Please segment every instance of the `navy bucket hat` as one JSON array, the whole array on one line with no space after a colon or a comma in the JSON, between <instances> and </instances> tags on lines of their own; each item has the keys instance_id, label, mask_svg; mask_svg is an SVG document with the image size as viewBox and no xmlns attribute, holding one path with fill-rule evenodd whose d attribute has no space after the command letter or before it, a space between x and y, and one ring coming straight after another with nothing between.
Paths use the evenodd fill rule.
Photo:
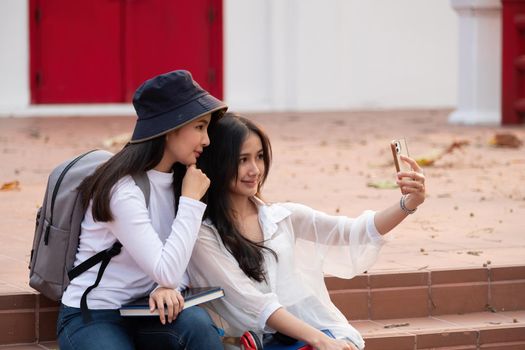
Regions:
<instances>
[{"instance_id":1,"label":"navy bucket hat","mask_svg":"<svg viewBox=\"0 0 525 350\"><path fill-rule=\"evenodd\" d=\"M138 117L130 143L137 143L149 140L167 133L207 114L211 113L214 118L220 117L227 111L227 105L211 95L203 89L193 79L190 72L183 70L178 70L159 75L144 82L136 91L133 98L133 104Z\"/></svg>"}]
</instances>

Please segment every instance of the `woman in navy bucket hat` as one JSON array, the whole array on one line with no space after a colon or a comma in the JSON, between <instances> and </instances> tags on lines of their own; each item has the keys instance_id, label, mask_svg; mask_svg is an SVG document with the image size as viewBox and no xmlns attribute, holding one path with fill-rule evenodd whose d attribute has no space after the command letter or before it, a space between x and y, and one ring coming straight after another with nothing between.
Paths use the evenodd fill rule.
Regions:
<instances>
[{"instance_id":1,"label":"woman in navy bucket hat","mask_svg":"<svg viewBox=\"0 0 525 350\"><path fill-rule=\"evenodd\" d=\"M226 106L223 102L217 99L201 88L192 78L191 74L186 71L180 70L160 75L143 83L137 90L132 101L139 117L130 143L137 143L152 139L169 131L178 128L203 115L212 113L218 116L224 114Z\"/></svg>"},{"instance_id":2,"label":"woman in navy bucket hat","mask_svg":"<svg viewBox=\"0 0 525 350\"><path fill-rule=\"evenodd\" d=\"M195 165L204 148L209 144L208 129L225 113L227 106L199 86L188 71L178 70L159 75L143 83L136 91L133 102L138 118L130 142L83 181L79 188L85 210L75 262L75 267L97 253L110 248L118 240L122 245L121 252L110 261L99 284L87 296L91 320L84 322L80 306L82 293L97 280L98 265L81 274L70 282L63 295L57 326L58 341L61 349L223 349L218 330L204 309L196 306L182 310L184 300L179 292L189 285L186 270L206 206L200 201L210 184L209 179ZM122 305L149 294L150 309L159 308L160 318L152 317L122 317L118 310ZM137 175L145 173L150 186L149 203L134 179ZM163 311L166 304L167 314Z\"/></svg>"}]
</instances>

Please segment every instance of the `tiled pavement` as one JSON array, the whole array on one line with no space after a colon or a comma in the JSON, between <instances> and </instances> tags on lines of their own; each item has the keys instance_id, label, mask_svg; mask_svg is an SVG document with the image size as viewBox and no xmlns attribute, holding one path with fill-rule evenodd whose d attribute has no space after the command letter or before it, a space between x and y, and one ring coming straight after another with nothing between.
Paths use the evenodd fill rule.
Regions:
<instances>
[{"instance_id":1,"label":"tiled pavement","mask_svg":"<svg viewBox=\"0 0 525 350\"><path fill-rule=\"evenodd\" d=\"M290 200L301 202L330 213L358 213L365 208L379 209L385 203L394 203L398 197L396 190L379 190L367 187L367 183L386 179L391 172L387 153L378 150L394 134L408 137L412 148L426 151L444 147L452 140L468 140L470 145L445 157L433 167L426 168L429 197L423 208L395 231L369 276L355 278L350 292L332 292L336 302L347 303L353 315L354 323L369 339L367 349L382 348L381 342L387 340L391 348L406 349L413 341L422 346L431 336L414 336L436 329L441 331L431 334L447 334L445 325L452 324L476 331L473 337L484 340L489 333L478 329L493 328L494 339L510 327L520 332L525 318L523 300L512 296L525 295L525 237L521 218L525 212L525 152L521 149L498 149L485 144L495 132L511 132L525 141L525 128L467 127L451 126L446 123L447 111L396 111L384 112L258 114L252 117L266 128L273 142L274 164L264 195L273 201ZM27 265L31 243L34 212L43 195L46 175L52 167L63 160L88 149L102 147L109 138L130 131L134 118L54 118L0 119L0 186L11 181L19 181L19 190L0 192L0 296L33 293L27 284ZM492 313L479 308L485 297L504 306ZM485 267L514 276L497 280L484 279L489 272ZM57 348L52 342L35 345L19 345L16 349ZM425 315L417 305L437 304L437 310ZM9 318L9 311L0 308L0 318ZM383 338L384 332L395 334L395 338ZM389 328L384 327L397 323L407 325ZM400 317L396 307L406 311ZM507 307L514 307L513 311L501 311Z\"/></svg>"}]
</instances>

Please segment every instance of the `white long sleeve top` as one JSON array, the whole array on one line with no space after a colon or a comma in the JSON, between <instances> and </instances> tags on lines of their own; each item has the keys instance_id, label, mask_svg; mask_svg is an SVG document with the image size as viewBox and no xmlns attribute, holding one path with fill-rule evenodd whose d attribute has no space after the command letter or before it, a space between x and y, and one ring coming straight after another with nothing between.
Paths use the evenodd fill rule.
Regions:
<instances>
[{"instance_id":1,"label":"white long sleeve top","mask_svg":"<svg viewBox=\"0 0 525 350\"><path fill-rule=\"evenodd\" d=\"M149 207L146 207L144 195L131 177L127 176L118 181L111 191L110 207L114 220L109 222L95 222L92 215L92 208L90 204L81 226L79 245L74 267L97 253L110 247L119 239L123 246L120 254L112 258L105 271L99 285L88 294L87 301L89 309L117 309L122 305L151 292L156 284L181 289L189 283L185 271L198 234L205 208L205 203L185 197L180 197L177 215L175 218L173 190L172 186L173 174L149 170L147 174L150 184L150 196ZM71 281L62 297L62 303L71 307L80 307L80 299L85 290L94 283L101 264L98 264Z\"/></svg>"},{"instance_id":2,"label":"white long sleeve top","mask_svg":"<svg viewBox=\"0 0 525 350\"><path fill-rule=\"evenodd\" d=\"M317 329L330 329L336 338L349 338L360 348L364 348L364 342L358 331L349 324L345 317L330 300L324 281L324 273L344 278L350 278L367 270L376 260L379 251L385 241L377 231L374 222L375 211L366 211L356 219L340 216L331 216L300 204L288 203L267 205L258 199L254 198L258 211L259 222L263 232L265 246L276 252L278 256L278 261L268 252L265 257L266 282L259 283L247 277L240 268L236 260L223 244L214 226L207 219L203 224L188 267L191 286L222 286L225 291L225 297L211 303L210 309L219 316L228 336L238 337L247 330L252 330L258 333L273 332L266 325L266 321L273 312L282 307Z\"/></svg>"}]
</instances>

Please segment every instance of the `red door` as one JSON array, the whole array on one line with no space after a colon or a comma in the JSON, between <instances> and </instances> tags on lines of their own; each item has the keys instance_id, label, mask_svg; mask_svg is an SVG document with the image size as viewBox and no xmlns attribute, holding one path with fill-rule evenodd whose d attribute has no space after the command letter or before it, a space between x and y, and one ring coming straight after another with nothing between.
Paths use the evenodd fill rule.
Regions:
<instances>
[{"instance_id":1,"label":"red door","mask_svg":"<svg viewBox=\"0 0 525 350\"><path fill-rule=\"evenodd\" d=\"M222 99L222 0L194 0L190 2L181 0L96 0L82 1L60 0L30 0L31 26L31 90L33 103L65 103L120 102L130 101L134 91L144 80L157 74L176 69L188 69L202 86L216 96Z\"/></svg>"},{"instance_id":2,"label":"red door","mask_svg":"<svg viewBox=\"0 0 525 350\"><path fill-rule=\"evenodd\" d=\"M177 0L151 0L147 1L130 1L126 3L126 13L127 23L125 44L127 53L125 72L127 78L126 85L126 98L130 98L138 85L146 79L163 72L182 68L191 71L195 80L211 93L217 96L222 96L222 91L216 82L222 81L221 69L223 60L216 60L223 55L221 47L213 46L214 41L222 41L222 28L220 8L220 1L201 0L197 1Z\"/></svg>"},{"instance_id":3,"label":"red door","mask_svg":"<svg viewBox=\"0 0 525 350\"><path fill-rule=\"evenodd\" d=\"M517 124L525 122L525 2L514 0L503 0L502 21L502 40L503 44L502 57L502 124Z\"/></svg>"}]
</instances>

